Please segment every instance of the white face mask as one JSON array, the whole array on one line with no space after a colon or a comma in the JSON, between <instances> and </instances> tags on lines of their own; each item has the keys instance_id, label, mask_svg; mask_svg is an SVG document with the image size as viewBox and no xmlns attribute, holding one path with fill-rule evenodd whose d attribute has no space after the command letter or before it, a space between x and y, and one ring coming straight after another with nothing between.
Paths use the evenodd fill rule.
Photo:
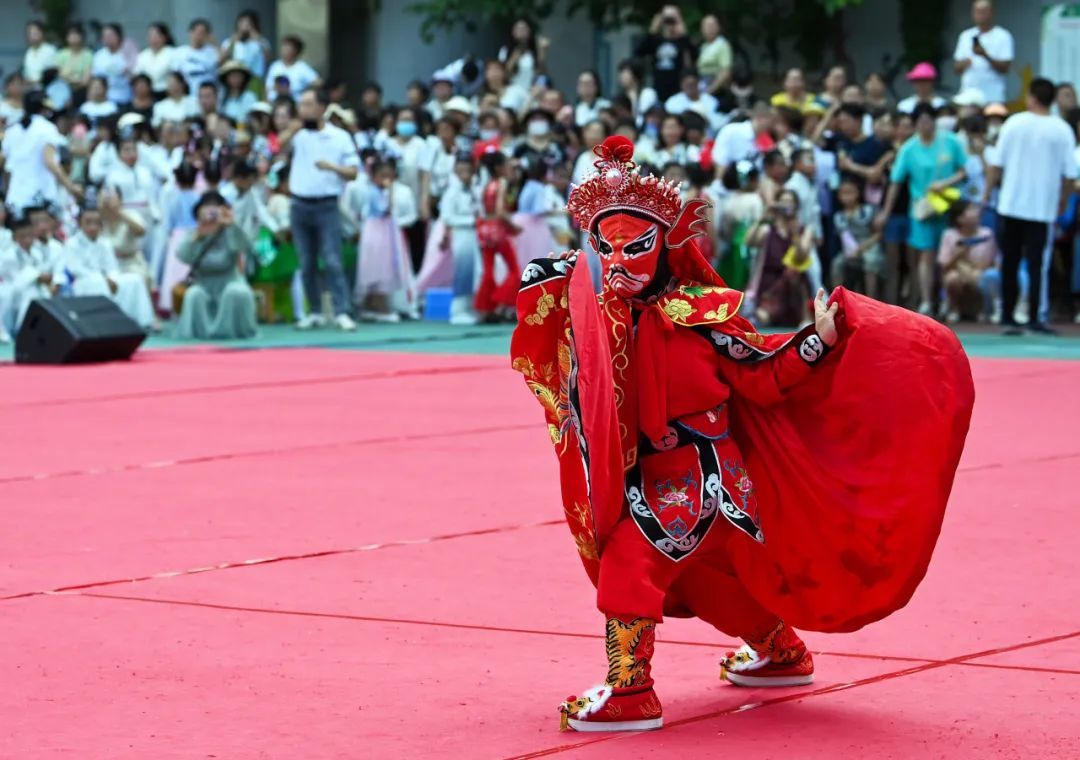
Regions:
<instances>
[{"instance_id":1,"label":"white face mask","mask_svg":"<svg viewBox=\"0 0 1080 760\"><path fill-rule=\"evenodd\" d=\"M550 133L550 127L547 121L543 120L533 120L528 123L527 128L528 135L536 137L545 136Z\"/></svg>"},{"instance_id":2,"label":"white face mask","mask_svg":"<svg viewBox=\"0 0 1080 760\"><path fill-rule=\"evenodd\" d=\"M936 123L937 129L940 131L952 132L956 129L958 122L957 116L942 116L937 118Z\"/></svg>"}]
</instances>

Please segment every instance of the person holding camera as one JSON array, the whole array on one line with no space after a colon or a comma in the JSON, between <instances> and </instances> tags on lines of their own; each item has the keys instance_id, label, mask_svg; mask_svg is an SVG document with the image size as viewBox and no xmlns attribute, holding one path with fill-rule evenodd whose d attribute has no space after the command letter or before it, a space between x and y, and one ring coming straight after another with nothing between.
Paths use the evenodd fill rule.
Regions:
<instances>
[{"instance_id":1,"label":"person holding camera","mask_svg":"<svg viewBox=\"0 0 1080 760\"><path fill-rule=\"evenodd\" d=\"M954 71L962 75L960 90L974 89L983 93L987 103L1004 103L1006 99L1007 77L1014 55L1014 40L1010 32L994 23L992 2L988 0L976 0L972 7L972 16L975 26L965 30L959 35L954 55Z\"/></svg>"},{"instance_id":2,"label":"person holding camera","mask_svg":"<svg viewBox=\"0 0 1080 760\"><path fill-rule=\"evenodd\" d=\"M693 65L694 47L688 35L686 26L678 5L666 5L661 12L653 17L648 34L635 50L635 57L651 58L653 66L653 85L661 103L679 92L682 74Z\"/></svg>"},{"instance_id":3,"label":"person holding camera","mask_svg":"<svg viewBox=\"0 0 1080 760\"><path fill-rule=\"evenodd\" d=\"M250 242L243 231L235 224L233 212L224 198L218 192L208 192L201 197L195 207L197 226L180 247L176 256L191 268L183 296L177 335L188 339L237 339L254 337L256 330L256 306L254 294L243 275L244 257L251 254Z\"/></svg>"}]
</instances>

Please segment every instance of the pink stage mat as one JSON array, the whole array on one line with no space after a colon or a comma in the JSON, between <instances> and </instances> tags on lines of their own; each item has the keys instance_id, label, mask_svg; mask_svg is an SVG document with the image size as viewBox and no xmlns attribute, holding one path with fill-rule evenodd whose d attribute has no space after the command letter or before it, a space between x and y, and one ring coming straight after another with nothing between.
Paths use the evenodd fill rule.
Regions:
<instances>
[{"instance_id":1,"label":"pink stage mat","mask_svg":"<svg viewBox=\"0 0 1080 760\"><path fill-rule=\"evenodd\" d=\"M602 622L560 515L554 460L536 407L504 358L287 350L248 352L151 352L132 363L83 368L0 369L0 402L9 432L0 456L0 684L0 758L482 758L541 757L952 758L1080 758L1080 568L1077 475L1080 458L1080 363L985 360L975 362L978 397L973 428L935 561L911 604L888 620L851 635L807 635L818 661L818 681L806 690L740 690L717 681L717 663L732 642L697 621L670 621L661 627L655 665L667 726L656 735L602 736L557 733L557 702L603 678Z\"/></svg>"}]
</instances>

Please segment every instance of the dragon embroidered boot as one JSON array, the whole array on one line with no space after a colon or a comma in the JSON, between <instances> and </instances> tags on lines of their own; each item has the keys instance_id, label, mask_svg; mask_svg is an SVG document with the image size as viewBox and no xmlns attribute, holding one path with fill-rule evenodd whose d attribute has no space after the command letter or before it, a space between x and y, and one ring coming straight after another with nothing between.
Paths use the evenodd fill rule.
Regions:
<instances>
[{"instance_id":1,"label":"dragon embroidered boot","mask_svg":"<svg viewBox=\"0 0 1080 760\"><path fill-rule=\"evenodd\" d=\"M650 664L655 644L655 621L645 618L639 618L627 623L617 618L609 618L606 625L606 644L609 666L606 682L585 692L580 696L571 696L559 706L561 717L561 729L588 732L633 731L658 729L662 727L662 707L654 691Z\"/></svg>"},{"instance_id":2,"label":"dragon embroidered boot","mask_svg":"<svg viewBox=\"0 0 1080 760\"><path fill-rule=\"evenodd\" d=\"M812 656L806 646L793 629L781 622L761 640L750 640L736 652L730 652L721 664L721 678L735 685L750 687L778 687L807 685L813 682L814 669Z\"/></svg>"}]
</instances>

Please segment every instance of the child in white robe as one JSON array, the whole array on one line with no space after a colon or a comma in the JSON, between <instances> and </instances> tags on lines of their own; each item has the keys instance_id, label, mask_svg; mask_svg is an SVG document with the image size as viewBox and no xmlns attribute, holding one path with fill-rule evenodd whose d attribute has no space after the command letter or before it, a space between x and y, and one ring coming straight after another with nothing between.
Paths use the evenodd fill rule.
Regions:
<instances>
[{"instance_id":1,"label":"child in white robe","mask_svg":"<svg viewBox=\"0 0 1080 760\"><path fill-rule=\"evenodd\" d=\"M453 264L453 296L451 304L450 324L469 325L478 323L478 318L473 309L473 302L480 251L476 230L476 224L480 211L479 189L475 182L475 167L470 156L465 154L458 157L454 166L454 172L441 199L439 210L439 218L445 230L442 247L451 249Z\"/></svg>"},{"instance_id":2,"label":"child in white robe","mask_svg":"<svg viewBox=\"0 0 1080 760\"><path fill-rule=\"evenodd\" d=\"M36 245L35 226L29 217L23 216L13 221L11 225L13 241L11 245L0 251L0 329L9 336L15 335L32 300L50 298L55 292L52 268L44 259L43 248Z\"/></svg>"},{"instance_id":3,"label":"child in white robe","mask_svg":"<svg viewBox=\"0 0 1080 760\"><path fill-rule=\"evenodd\" d=\"M82 209L79 219L79 230L65 245L60 260L54 268L54 282L69 282L73 296L105 296L115 301L119 308L143 328L155 327L155 313L144 278L138 273L121 271L111 243L101 235L102 227L101 212L95 207Z\"/></svg>"}]
</instances>

